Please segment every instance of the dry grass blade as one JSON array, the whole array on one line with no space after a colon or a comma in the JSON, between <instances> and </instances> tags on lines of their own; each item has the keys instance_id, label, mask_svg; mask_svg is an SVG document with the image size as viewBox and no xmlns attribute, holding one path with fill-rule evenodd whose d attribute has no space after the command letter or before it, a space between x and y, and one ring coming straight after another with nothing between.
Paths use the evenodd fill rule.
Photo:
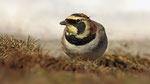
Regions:
<instances>
[{"instance_id":1,"label":"dry grass blade","mask_svg":"<svg viewBox=\"0 0 150 84\"><path fill-rule=\"evenodd\" d=\"M30 37L28 37L28 39L24 41L22 40L18 40L12 37L10 37L6 35L5 36L1 35L0 38L0 83L3 84L7 83L8 84L8 82L12 84L23 84L27 83L32 84L36 83L43 84L67 84L65 83L74 84L100 84L98 83L107 84L111 84L109 83L116 84L125 83L129 84L130 83L135 84L142 83L149 83L150 73L150 61L147 59L140 58L137 54L137 56L133 56L129 54L124 53L120 51L113 51L113 53L107 53L109 54L102 56L99 60L92 62L94 61L85 61L77 59L71 59L63 57L58 57L56 58L47 54L44 54L37 40L35 40ZM139 80L136 79L141 79Z\"/></svg>"},{"instance_id":2,"label":"dry grass blade","mask_svg":"<svg viewBox=\"0 0 150 84\"><path fill-rule=\"evenodd\" d=\"M0 38L0 58L6 58L8 55L9 54L11 53L9 52L21 50L24 51L22 50L27 51L39 51L40 50L40 46L37 41L31 38L32 37L27 37L29 38L25 41L21 40L18 40L12 37L5 35L1 35Z\"/></svg>"}]
</instances>

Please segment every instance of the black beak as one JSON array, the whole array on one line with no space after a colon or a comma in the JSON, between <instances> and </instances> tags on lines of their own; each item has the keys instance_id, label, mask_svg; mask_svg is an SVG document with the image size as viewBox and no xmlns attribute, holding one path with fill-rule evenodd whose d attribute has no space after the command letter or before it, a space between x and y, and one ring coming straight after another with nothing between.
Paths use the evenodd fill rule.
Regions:
<instances>
[{"instance_id":1,"label":"black beak","mask_svg":"<svg viewBox=\"0 0 150 84\"><path fill-rule=\"evenodd\" d=\"M67 22L64 20L65 21L61 21L60 24L62 25L66 25Z\"/></svg>"}]
</instances>

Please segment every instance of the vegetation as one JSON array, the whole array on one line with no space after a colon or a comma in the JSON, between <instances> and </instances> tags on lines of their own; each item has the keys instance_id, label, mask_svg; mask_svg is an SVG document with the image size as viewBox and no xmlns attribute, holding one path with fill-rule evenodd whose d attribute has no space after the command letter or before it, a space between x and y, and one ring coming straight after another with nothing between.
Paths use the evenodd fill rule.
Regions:
<instances>
[{"instance_id":1,"label":"vegetation","mask_svg":"<svg viewBox=\"0 0 150 84\"><path fill-rule=\"evenodd\" d=\"M1 35L0 38L0 84L37 84L35 83L42 84L140 84L149 83L150 81L150 62L148 59L140 58L140 56L139 55L135 56L130 55L120 51L114 51L107 53L96 61L92 62L93 61L84 61L77 59L72 59L65 57L54 57L49 55L51 54L44 53L40 47L39 42L29 37L26 41L14 39L13 37L5 36Z\"/></svg>"}]
</instances>

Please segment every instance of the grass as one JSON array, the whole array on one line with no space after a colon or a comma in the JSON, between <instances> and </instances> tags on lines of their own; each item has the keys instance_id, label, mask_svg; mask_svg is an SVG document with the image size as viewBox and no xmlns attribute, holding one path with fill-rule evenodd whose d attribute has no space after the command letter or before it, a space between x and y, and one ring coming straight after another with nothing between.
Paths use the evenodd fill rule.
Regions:
<instances>
[{"instance_id":1,"label":"grass","mask_svg":"<svg viewBox=\"0 0 150 84\"><path fill-rule=\"evenodd\" d=\"M24 41L22 40L18 40L12 37L1 35L0 38L0 84L36 84L34 83L43 84L111 84L140 84L149 83L150 81L150 61L147 59L141 58L138 54L135 56L130 55L120 51L114 51L107 53L96 61L83 61L78 59L72 59L65 57L55 57L51 56L48 54L44 53L42 49L40 48L40 44L35 40L29 37L29 38Z\"/></svg>"}]
</instances>

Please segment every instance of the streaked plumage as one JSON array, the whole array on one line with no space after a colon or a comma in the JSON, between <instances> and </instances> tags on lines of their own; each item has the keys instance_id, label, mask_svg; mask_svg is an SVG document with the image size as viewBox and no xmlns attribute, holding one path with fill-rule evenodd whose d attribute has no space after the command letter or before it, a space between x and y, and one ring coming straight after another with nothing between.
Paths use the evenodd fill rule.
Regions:
<instances>
[{"instance_id":1,"label":"streaked plumage","mask_svg":"<svg viewBox=\"0 0 150 84\"><path fill-rule=\"evenodd\" d=\"M90 19L89 17L82 13L75 13L68 17L63 21L59 24L64 25L66 25L66 29L65 27L64 32L62 37L62 41L61 41L63 49L66 54L72 58L79 57L84 60L95 60L102 55L105 51L107 47L107 38L104 27L100 24Z\"/></svg>"}]
</instances>

